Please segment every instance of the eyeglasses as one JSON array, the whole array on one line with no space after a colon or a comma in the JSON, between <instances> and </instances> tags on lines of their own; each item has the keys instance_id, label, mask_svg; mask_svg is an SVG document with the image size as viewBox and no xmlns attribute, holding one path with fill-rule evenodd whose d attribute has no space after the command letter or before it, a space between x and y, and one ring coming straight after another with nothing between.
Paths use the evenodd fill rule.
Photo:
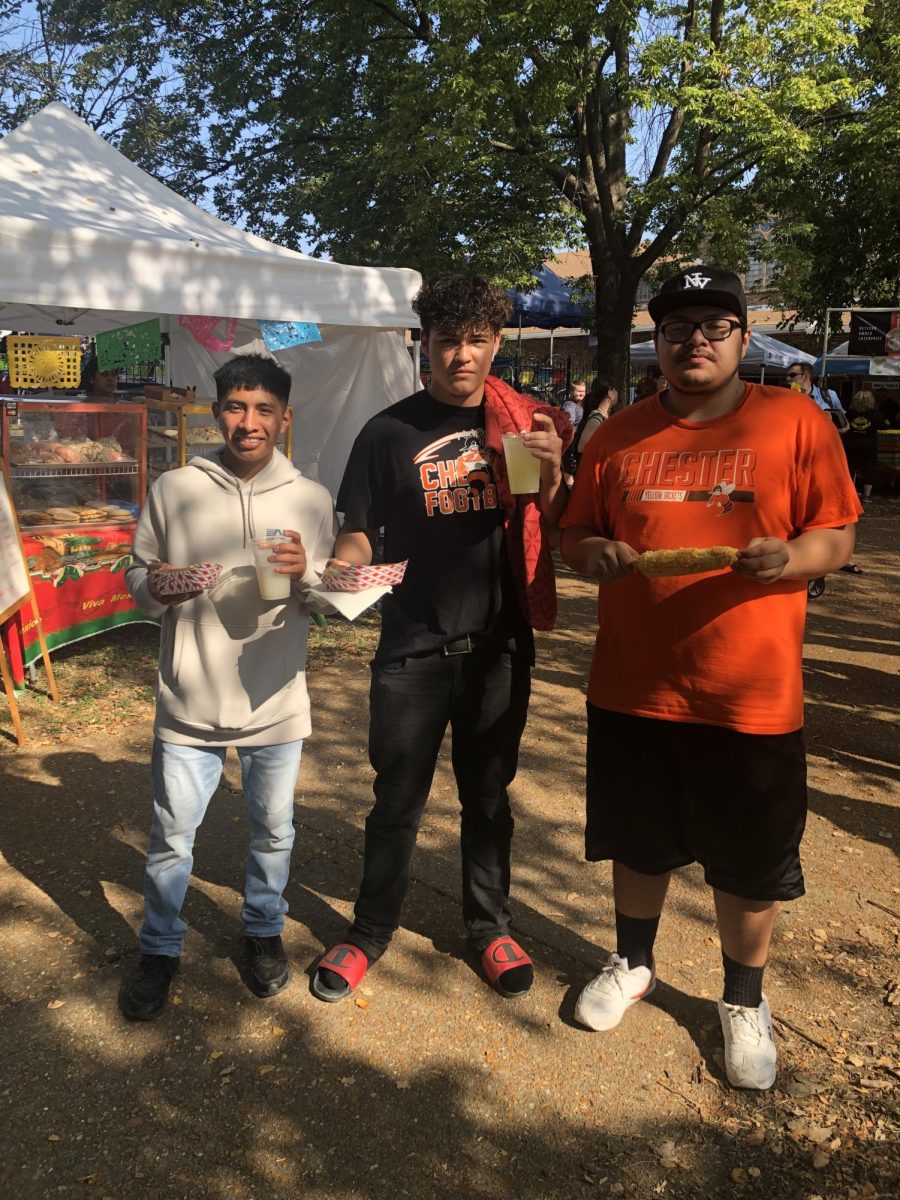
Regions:
<instances>
[{"instance_id":1,"label":"eyeglasses","mask_svg":"<svg viewBox=\"0 0 900 1200\"><path fill-rule=\"evenodd\" d=\"M719 341L727 339L737 329L744 329L744 323L740 321L721 318L710 318L699 322L681 321L674 321L660 327L660 332L665 341L672 344L687 342L691 337L698 328L707 341Z\"/></svg>"},{"instance_id":2,"label":"eyeglasses","mask_svg":"<svg viewBox=\"0 0 900 1200\"><path fill-rule=\"evenodd\" d=\"M786 379L801 379L805 377L805 373L801 371L789 371L786 375Z\"/></svg>"}]
</instances>

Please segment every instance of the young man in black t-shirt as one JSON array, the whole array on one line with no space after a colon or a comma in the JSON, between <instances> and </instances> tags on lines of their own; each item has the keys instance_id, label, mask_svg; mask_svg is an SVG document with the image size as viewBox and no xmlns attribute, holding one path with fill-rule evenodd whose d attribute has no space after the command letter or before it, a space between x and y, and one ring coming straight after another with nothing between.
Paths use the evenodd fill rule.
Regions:
<instances>
[{"instance_id":1,"label":"young man in black t-shirt","mask_svg":"<svg viewBox=\"0 0 900 1200\"><path fill-rule=\"evenodd\" d=\"M427 281L414 301L432 373L431 385L371 418L356 439L336 503L345 518L335 557L355 563L370 563L374 538L383 526L385 562L409 561L405 578L383 602L381 639L372 665L369 752L375 775L375 804L366 821L364 868L354 921L346 939L322 959L313 981L313 993L326 1002L345 998L386 948L400 920L418 828L446 727L452 728L452 761L460 797L464 917L470 944L481 956L484 973L504 996L525 993L534 981L531 960L509 934L510 851L513 822L506 788L515 775L519 743L526 719L534 648L532 631L519 603L519 556L511 566L504 529L505 473L486 443L485 382L510 310L505 293L484 279L450 275ZM541 463L538 500L541 516L554 525L566 503L561 468L563 418L511 392L510 401L525 418L524 442Z\"/></svg>"}]
</instances>

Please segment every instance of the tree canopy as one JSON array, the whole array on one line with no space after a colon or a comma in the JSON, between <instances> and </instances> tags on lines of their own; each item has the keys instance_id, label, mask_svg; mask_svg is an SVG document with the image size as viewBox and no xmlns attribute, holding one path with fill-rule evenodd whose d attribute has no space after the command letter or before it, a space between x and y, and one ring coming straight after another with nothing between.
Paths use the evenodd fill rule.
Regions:
<instances>
[{"instance_id":1,"label":"tree canopy","mask_svg":"<svg viewBox=\"0 0 900 1200\"><path fill-rule=\"evenodd\" d=\"M523 283L555 247L584 245L591 254L599 359L615 377L624 374L636 290L642 278L661 263L703 256L740 267L755 228L791 190L774 184L830 169L820 153L829 131L870 100L856 68L855 47L869 20L864 0L672 0L587 2L583 0L305 0L254 0L236 7L217 0L170 0L150 6L138 0L72 0L57 7L63 45L79 38L86 58L104 44L133 85L116 138L136 160L191 196L206 190L219 213L278 240L351 262L481 271L509 284ZM792 212L797 279L803 272L803 212ZM46 67L37 73L44 96L49 92Z\"/></svg>"},{"instance_id":2,"label":"tree canopy","mask_svg":"<svg viewBox=\"0 0 900 1200\"><path fill-rule=\"evenodd\" d=\"M858 82L859 94L838 120L816 133L813 151L790 171L761 183L770 207L779 216L771 251L779 267L776 282L787 303L796 306L802 316L819 321L827 307L849 306L857 302L874 307L900 305L900 177L896 165L900 160L900 41L893 6L882 3L871 5L871 24L862 34L851 65Z\"/></svg>"}]
</instances>

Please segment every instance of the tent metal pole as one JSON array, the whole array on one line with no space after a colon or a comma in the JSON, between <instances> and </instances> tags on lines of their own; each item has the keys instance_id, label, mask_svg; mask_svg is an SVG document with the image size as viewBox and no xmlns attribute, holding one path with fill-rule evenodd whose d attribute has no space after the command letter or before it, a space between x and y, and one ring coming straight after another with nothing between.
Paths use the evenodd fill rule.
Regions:
<instances>
[{"instance_id":1,"label":"tent metal pole","mask_svg":"<svg viewBox=\"0 0 900 1200\"><path fill-rule=\"evenodd\" d=\"M830 317L833 310L827 307L824 335L822 356L821 359L820 378L824 381L827 387L827 350L830 332Z\"/></svg>"},{"instance_id":2,"label":"tent metal pole","mask_svg":"<svg viewBox=\"0 0 900 1200\"><path fill-rule=\"evenodd\" d=\"M515 387L518 391L520 386L521 362L522 332L522 314L520 310L518 317L518 338L516 358L515 377Z\"/></svg>"},{"instance_id":3,"label":"tent metal pole","mask_svg":"<svg viewBox=\"0 0 900 1200\"><path fill-rule=\"evenodd\" d=\"M760 384L764 384L765 372L765 364L761 364L760 369L760 381L759 379Z\"/></svg>"}]
</instances>

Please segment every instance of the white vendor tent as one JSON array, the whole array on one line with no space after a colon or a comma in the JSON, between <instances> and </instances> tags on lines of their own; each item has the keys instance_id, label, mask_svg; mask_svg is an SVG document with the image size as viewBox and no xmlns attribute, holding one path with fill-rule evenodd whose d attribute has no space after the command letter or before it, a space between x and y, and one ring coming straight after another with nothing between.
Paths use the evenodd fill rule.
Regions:
<instances>
[{"instance_id":1,"label":"white vendor tent","mask_svg":"<svg viewBox=\"0 0 900 1200\"><path fill-rule=\"evenodd\" d=\"M419 324L409 305L422 279L412 270L348 266L303 255L229 225L180 197L130 162L62 104L52 103L0 141L0 327L40 334L94 334L159 316L170 339L170 382L197 387L198 395L213 395L212 370L231 355L207 350L177 323L180 315L239 318L232 353L262 348L258 320L310 322L318 324L323 340L275 354L293 375L294 459L302 471L335 491L353 438L369 415L413 390L413 368L401 331Z\"/></svg>"},{"instance_id":2,"label":"white vendor tent","mask_svg":"<svg viewBox=\"0 0 900 1200\"><path fill-rule=\"evenodd\" d=\"M814 356L781 342L774 338L751 330L750 341L747 352L742 362L746 365L786 367L793 362L815 362ZM632 344L630 348L631 362L637 364L652 364L658 360L653 340L647 341Z\"/></svg>"}]
</instances>

